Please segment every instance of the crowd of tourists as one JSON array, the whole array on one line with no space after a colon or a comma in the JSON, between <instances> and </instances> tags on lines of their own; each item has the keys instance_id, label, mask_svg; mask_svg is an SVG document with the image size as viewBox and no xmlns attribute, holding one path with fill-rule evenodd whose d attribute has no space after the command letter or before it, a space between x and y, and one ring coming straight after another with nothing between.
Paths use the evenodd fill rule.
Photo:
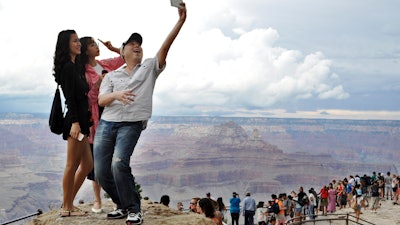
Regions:
<instances>
[{"instance_id":1,"label":"crowd of tourists","mask_svg":"<svg viewBox=\"0 0 400 225\"><path fill-rule=\"evenodd\" d=\"M319 216L325 216L338 210L346 208L350 208L354 211L357 223L362 209L371 213L375 213L380 207L380 201L392 201L394 206L400 204L399 196L400 192L399 184L400 176L387 172L386 174L373 172L372 175L355 176L351 175L340 180L333 179L328 184L318 188L310 187L307 192L301 187L288 193L272 194L270 199L263 201L259 201L256 205L256 200L252 197L250 192L247 192L244 199L240 199L239 194L234 191L229 200L229 206L225 206L221 197L216 200L209 193L203 198L196 197L191 199L188 211L201 214L213 220L218 225L228 224L227 211L229 211L230 217L230 223L239 225L239 218L241 214L244 218L244 224L247 225L259 224L257 225L287 224L288 221L299 222L303 220L311 220L315 219ZM179 209L184 210L181 205Z\"/></svg>"}]
</instances>

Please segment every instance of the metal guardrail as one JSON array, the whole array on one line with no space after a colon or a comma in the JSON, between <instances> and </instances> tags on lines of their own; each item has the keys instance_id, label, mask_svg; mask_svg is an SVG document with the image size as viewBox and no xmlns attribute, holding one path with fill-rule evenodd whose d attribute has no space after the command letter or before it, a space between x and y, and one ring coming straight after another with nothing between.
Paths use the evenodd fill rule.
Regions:
<instances>
[{"instance_id":1,"label":"metal guardrail","mask_svg":"<svg viewBox=\"0 0 400 225\"><path fill-rule=\"evenodd\" d=\"M307 220L306 221L307 215L303 216L295 217L291 219L286 221L285 224L296 225L315 225L322 224L322 221L326 222L326 221L330 224L335 221L344 221L344 224L348 225L350 221L351 222L356 223L356 216L348 214L328 214L335 217L325 218L318 218L310 220L311 219ZM360 217L358 223L356 224L365 225L377 225L373 223L372 223L361 218ZM300 219L302 220L300 221L296 221ZM325 223L323 223L323 224L327 224Z\"/></svg>"},{"instance_id":2,"label":"metal guardrail","mask_svg":"<svg viewBox=\"0 0 400 225\"><path fill-rule=\"evenodd\" d=\"M34 216L40 215L44 212L40 209L38 209L36 213L24 216L10 221L3 223L1 223L1 225L5 225L20 221Z\"/></svg>"}]
</instances>

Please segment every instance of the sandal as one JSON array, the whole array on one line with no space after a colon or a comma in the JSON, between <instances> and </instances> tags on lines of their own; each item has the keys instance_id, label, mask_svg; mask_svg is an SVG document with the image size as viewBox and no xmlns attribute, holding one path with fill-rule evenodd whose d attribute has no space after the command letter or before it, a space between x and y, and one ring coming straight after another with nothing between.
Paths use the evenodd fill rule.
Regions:
<instances>
[{"instance_id":1,"label":"sandal","mask_svg":"<svg viewBox=\"0 0 400 225\"><path fill-rule=\"evenodd\" d=\"M76 206L73 206L73 209L71 211L76 212L80 212L89 213L86 211L81 209Z\"/></svg>"},{"instance_id":2,"label":"sandal","mask_svg":"<svg viewBox=\"0 0 400 225\"><path fill-rule=\"evenodd\" d=\"M81 211L86 213L88 212L81 209L74 205L73 206L72 212L73 211ZM63 208L63 204L62 203L60 208L62 209Z\"/></svg>"},{"instance_id":3,"label":"sandal","mask_svg":"<svg viewBox=\"0 0 400 225\"><path fill-rule=\"evenodd\" d=\"M85 216L87 213L83 211L79 210L80 211L72 210L63 210L60 212L60 216L63 217L81 216Z\"/></svg>"}]
</instances>

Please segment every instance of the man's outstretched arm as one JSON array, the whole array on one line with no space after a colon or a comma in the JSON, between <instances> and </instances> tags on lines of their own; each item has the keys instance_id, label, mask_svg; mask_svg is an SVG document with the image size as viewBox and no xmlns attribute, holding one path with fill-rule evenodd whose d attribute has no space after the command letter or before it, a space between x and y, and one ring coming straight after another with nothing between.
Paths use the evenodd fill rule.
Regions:
<instances>
[{"instance_id":1,"label":"man's outstretched arm","mask_svg":"<svg viewBox=\"0 0 400 225\"><path fill-rule=\"evenodd\" d=\"M158 52L157 55L159 63L159 68L162 68L166 63L166 58L169 50L173 42L177 36L186 20L186 8L185 3L181 3L181 7L178 8L179 18L178 22L175 25L163 43Z\"/></svg>"}]
</instances>

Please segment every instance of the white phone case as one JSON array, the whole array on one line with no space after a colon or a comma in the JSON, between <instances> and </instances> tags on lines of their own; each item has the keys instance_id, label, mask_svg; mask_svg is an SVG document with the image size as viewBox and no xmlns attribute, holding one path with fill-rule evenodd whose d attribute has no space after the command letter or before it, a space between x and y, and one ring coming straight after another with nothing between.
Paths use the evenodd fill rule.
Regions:
<instances>
[{"instance_id":1,"label":"white phone case","mask_svg":"<svg viewBox=\"0 0 400 225\"><path fill-rule=\"evenodd\" d=\"M85 136L81 133L79 133L78 137L78 141L82 141L84 137Z\"/></svg>"}]
</instances>

